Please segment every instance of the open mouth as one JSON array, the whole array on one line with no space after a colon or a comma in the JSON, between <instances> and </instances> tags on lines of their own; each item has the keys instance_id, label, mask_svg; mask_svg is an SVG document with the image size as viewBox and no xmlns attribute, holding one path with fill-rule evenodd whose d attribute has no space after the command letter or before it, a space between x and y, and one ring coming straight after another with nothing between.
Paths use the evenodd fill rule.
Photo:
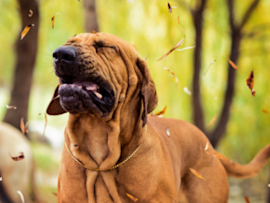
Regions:
<instances>
[{"instance_id":1,"label":"open mouth","mask_svg":"<svg viewBox=\"0 0 270 203\"><path fill-rule=\"evenodd\" d=\"M61 85L59 88L60 101L63 108L68 111L72 113L79 113L87 111L90 111L90 113L94 113L103 114L109 113L112 109L114 104L114 93L108 82L104 80L99 77L85 78L82 79L78 77L69 75L67 76L63 76L59 77Z\"/></svg>"}]
</instances>

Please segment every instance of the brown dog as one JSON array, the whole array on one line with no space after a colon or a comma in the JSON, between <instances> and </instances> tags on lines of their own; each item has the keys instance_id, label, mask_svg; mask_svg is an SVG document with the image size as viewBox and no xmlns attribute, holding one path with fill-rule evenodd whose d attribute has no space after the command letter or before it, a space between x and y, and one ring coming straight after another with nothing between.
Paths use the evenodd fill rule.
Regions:
<instances>
[{"instance_id":1,"label":"brown dog","mask_svg":"<svg viewBox=\"0 0 270 203\"><path fill-rule=\"evenodd\" d=\"M205 135L193 125L183 121L147 116L156 106L158 101L155 86L150 74L146 63L129 44L113 35L101 33L95 34L80 34L71 38L67 43L57 49L53 54L55 71L60 83L47 110L47 114L54 115L69 112L69 118L65 133L65 145L63 150L59 175L58 192L58 202L65 203L69 202L92 203L125 203L130 202L195 203L224 203L228 201L228 186L227 175L238 177L250 177L256 175L266 163L270 153L270 144L265 148L247 165L242 166L229 160L216 152L210 145L204 149L209 142ZM202 174L205 180L195 176L191 171L193 169Z\"/></svg>"}]
</instances>

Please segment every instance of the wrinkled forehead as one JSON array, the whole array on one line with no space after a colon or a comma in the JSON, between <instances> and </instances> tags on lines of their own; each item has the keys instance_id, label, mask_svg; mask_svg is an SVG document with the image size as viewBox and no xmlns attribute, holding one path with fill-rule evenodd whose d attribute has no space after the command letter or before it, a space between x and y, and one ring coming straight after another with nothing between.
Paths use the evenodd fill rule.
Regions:
<instances>
[{"instance_id":1,"label":"wrinkled forehead","mask_svg":"<svg viewBox=\"0 0 270 203\"><path fill-rule=\"evenodd\" d=\"M113 46L117 48L121 48L125 50L124 51L128 52L128 50L132 50L133 52L137 54L136 50L128 43L120 38L114 35L106 33L94 33L96 34L90 33L83 33L81 34L76 35L68 40L68 41L64 44L68 46L71 45L77 46L75 45L84 46L96 46L94 45L101 46Z\"/></svg>"}]
</instances>

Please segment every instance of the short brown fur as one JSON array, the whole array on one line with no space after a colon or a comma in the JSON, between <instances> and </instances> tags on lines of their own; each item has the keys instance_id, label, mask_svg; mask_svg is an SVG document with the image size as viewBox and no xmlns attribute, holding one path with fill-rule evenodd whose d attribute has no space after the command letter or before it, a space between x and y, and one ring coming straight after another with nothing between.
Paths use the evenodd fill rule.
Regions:
<instances>
[{"instance_id":1,"label":"short brown fur","mask_svg":"<svg viewBox=\"0 0 270 203\"><path fill-rule=\"evenodd\" d=\"M84 74L93 73L107 80L111 85L114 91L115 101L112 111L105 114L95 108L91 113L70 113L65 133L65 142L74 157L81 161L86 167L104 169L109 168L126 159L141 143L141 149L128 161L113 171L97 172L86 169L73 160L64 147L63 149L59 174L58 191L58 203L72 202L89 203L122 203L135 202L127 194L137 198L139 203L154 203L158 202L167 203L226 203L228 199L228 187L227 174L236 177L248 177L256 175L265 164L269 156L270 146L265 147L253 160L250 164L243 166L230 161L226 158L219 158L206 137L201 131L191 124L180 120L147 116L155 107L157 103L156 89L146 63L128 43L110 34L99 33L95 34L80 34L70 39L64 46L73 46L77 48L81 62L84 66ZM61 98L57 98L57 89L53 100L49 106L47 112L52 115L60 114L66 112L60 104ZM197 170L206 180L201 179L192 174L189 168ZM93 44L103 43L104 48L94 51ZM170 136L166 132L166 128L169 128ZM204 149L208 142L208 150ZM114 48L105 48L110 46Z\"/></svg>"}]
</instances>

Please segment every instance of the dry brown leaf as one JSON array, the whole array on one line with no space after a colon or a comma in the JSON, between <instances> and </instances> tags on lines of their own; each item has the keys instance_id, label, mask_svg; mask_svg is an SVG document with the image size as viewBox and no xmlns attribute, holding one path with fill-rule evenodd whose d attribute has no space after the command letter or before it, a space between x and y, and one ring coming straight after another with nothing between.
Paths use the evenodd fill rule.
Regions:
<instances>
[{"instance_id":1,"label":"dry brown leaf","mask_svg":"<svg viewBox=\"0 0 270 203\"><path fill-rule=\"evenodd\" d=\"M12 157L10 154L10 157L15 161L19 161L23 159L24 159L24 153L22 152L20 152L20 155L16 157Z\"/></svg>"},{"instance_id":2,"label":"dry brown leaf","mask_svg":"<svg viewBox=\"0 0 270 203\"><path fill-rule=\"evenodd\" d=\"M6 108L9 109L17 109L17 107L16 106L12 106L6 105Z\"/></svg>"},{"instance_id":3,"label":"dry brown leaf","mask_svg":"<svg viewBox=\"0 0 270 203\"><path fill-rule=\"evenodd\" d=\"M170 134L169 127L166 128L166 133L169 138L170 136Z\"/></svg>"},{"instance_id":4,"label":"dry brown leaf","mask_svg":"<svg viewBox=\"0 0 270 203\"><path fill-rule=\"evenodd\" d=\"M209 65L207 69L204 74L205 75L208 71L211 66L216 60L213 60Z\"/></svg>"},{"instance_id":5,"label":"dry brown leaf","mask_svg":"<svg viewBox=\"0 0 270 203\"><path fill-rule=\"evenodd\" d=\"M133 196L127 193L126 192L127 197L129 197L133 202L137 202L138 200L138 198L136 198Z\"/></svg>"},{"instance_id":6,"label":"dry brown leaf","mask_svg":"<svg viewBox=\"0 0 270 203\"><path fill-rule=\"evenodd\" d=\"M180 28L185 34L186 36L187 34L183 29L181 26L179 16L178 17L178 24Z\"/></svg>"},{"instance_id":7,"label":"dry brown leaf","mask_svg":"<svg viewBox=\"0 0 270 203\"><path fill-rule=\"evenodd\" d=\"M189 168L192 173L192 174L201 179L206 180L199 172L192 168Z\"/></svg>"},{"instance_id":8,"label":"dry brown leaf","mask_svg":"<svg viewBox=\"0 0 270 203\"><path fill-rule=\"evenodd\" d=\"M21 199L22 203L25 203L23 193L22 195L21 191L17 191L17 192L19 195Z\"/></svg>"},{"instance_id":9,"label":"dry brown leaf","mask_svg":"<svg viewBox=\"0 0 270 203\"><path fill-rule=\"evenodd\" d=\"M264 109L262 109L262 112L266 114L270 113L269 112L268 110Z\"/></svg>"},{"instance_id":10,"label":"dry brown leaf","mask_svg":"<svg viewBox=\"0 0 270 203\"><path fill-rule=\"evenodd\" d=\"M159 61L166 57L168 55L173 51L183 44L184 40L184 38L182 39L168 52L159 59L156 61Z\"/></svg>"},{"instance_id":11,"label":"dry brown leaf","mask_svg":"<svg viewBox=\"0 0 270 203\"><path fill-rule=\"evenodd\" d=\"M169 71L173 76L173 78L176 84L178 85L179 81L177 77L175 76L174 72L169 69L165 67L163 67L163 69Z\"/></svg>"},{"instance_id":12,"label":"dry brown leaf","mask_svg":"<svg viewBox=\"0 0 270 203\"><path fill-rule=\"evenodd\" d=\"M246 195L245 199L246 203L250 203L249 199Z\"/></svg>"},{"instance_id":13,"label":"dry brown leaf","mask_svg":"<svg viewBox=\"0 0 270 203\"><path fill-rule=\"evenodd\" d=\"M170 4L168 2L168 8L170 14L172 12L172 8Z\"/></svg>"},{"instance_id":14,"label":"dry brown leaf","mask_svg":"<svg viewBox=\"0 0 270 203\"><path fill-rule=\"evenodd\" d=\"M26 129L23 119L24 118L21 118L20 123L20 127L23 134L25 135Z\"/></svg>"},{"instance_id":15,"label":"dry brown leaf","mask_svg":"<svg viewBox=\"0 0 270 203\"><path fill-rule=\"evenodd\" d=\"M231 66L235 69L239 69L238 68L234 62L232 62L229 58L229 62Z\"/></svg>"},{"instance_id":16,"label":"dry brown leaf","mask_svg":"<svg viewBox=\"0 0 270 203\"><path fill-rule=\"evenodd\" d=\"M57 15L61 13L59 12L57 13L51 18L52 28L54 28L54 23L56 14Z\"/></svg>"},{"instance_id":17,"label":"dry brown leaf","mask_svg":"<svg viewBox=\"0 0 270 203\"><path fill-rule=\"evenodd\" d=\"M217 118L217 113L212 119L209 124L209 127L213 125L215 122Z\"/></svg>"},{"instance_id":18,"label":"dry brown leaf","mask_svg":"<svg viewBox=\"0 0 270 203\"><path fill-rule=\"evenodd\" d=\"M154 114L156 116L162 117L166 112L166 110L167 106L165 106L162 110Z\"/></svg>"},{"instance_id":19,"label":"dry brown leaf","mask_svg":"<svg viewBox=\"0 0 270 203\"><path fill-rule=\"evenodd\" d=\"M29 15L27 16L32 17L33 13L34 12L30 9L29 11Z\"/></svg>"},{"instance_id":20,"label":"dry brown leaf","mask_svg":"<svg viewBox=\"0 0 270 203\"><path fill-rule=\"evenodd\" d=\"M44 113L45 119L45 123L43 133L43 141L46 139L44 138L47 125L47 121L48 123L47 119L47 115L48 114Z\"/></svg>"},{"instance_id":21,"label":"dry brown leaf","mask_svg":"<svg viewBox=\"0 0 270 203\"><path fill-rule=\"evenodd\" d=\"M256 93L254 89L253 90L254 82L254 74L252 70L248 77L246 81L247 83L247 85L251 91L252 95L255 96L255 92Z\"/></svg>"},{"instance_id":22,"label":"dry brown leaf","mask_svg":"<svg viewBox=\"0 0 270 203\"><path fill-rule=\"evenodd\" d=\"M22 32L21 35L21 41L25 36L25 35L29 32L30 28L34 26L34 24L29 24L31 25L26 26Z\"/></svg>"}]
</instances>

